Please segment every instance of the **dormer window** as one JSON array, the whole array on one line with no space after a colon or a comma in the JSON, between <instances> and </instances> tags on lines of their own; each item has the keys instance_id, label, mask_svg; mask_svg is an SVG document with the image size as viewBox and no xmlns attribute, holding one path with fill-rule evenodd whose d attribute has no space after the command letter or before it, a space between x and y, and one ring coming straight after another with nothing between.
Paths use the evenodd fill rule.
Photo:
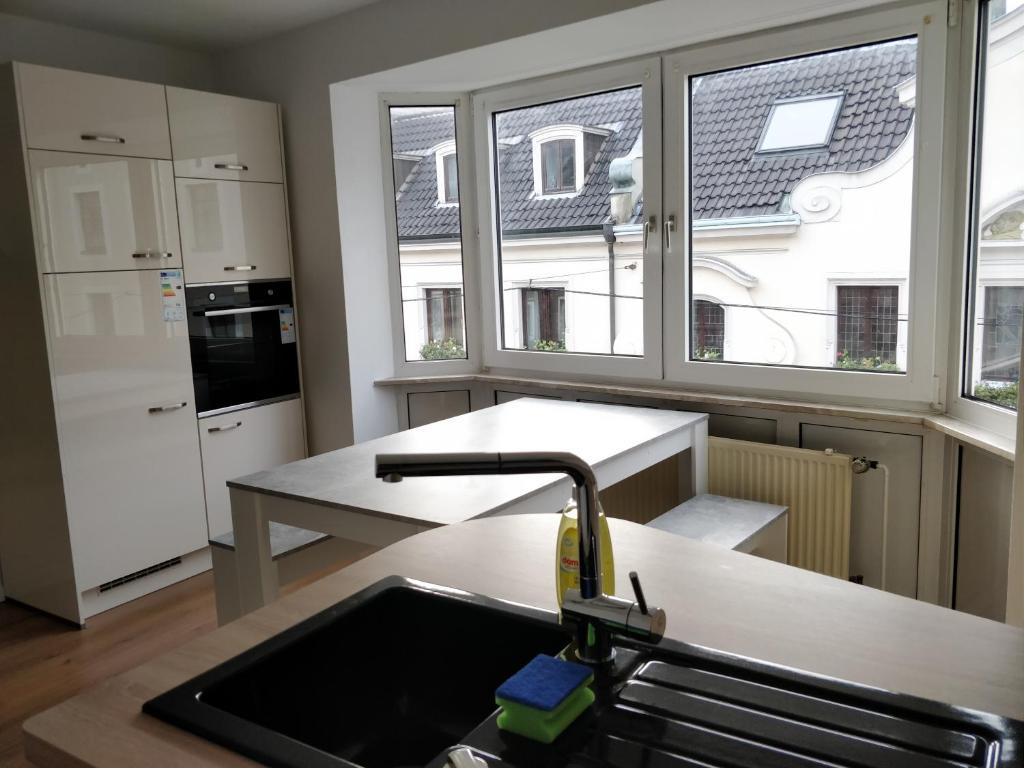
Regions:
<instances>
[{"instance_id":1,"label":"dormer window","mask_svg":"<svg viewBox=\"0 0 1024 768\"><path fill-rule=\"evenodd\" d=\"M572 139L555 139L540 144L542 173L542 194L546 195L571 192L576 192L576 142Z\"/></svg>"},{"instance_id":2,"label":"dormer window","mask_svg":"<svg viewBox=\"0 0 1024 768\"><path fill-rule=\"evenodd\" d=\"M457 152L454 141L437 146L435 150L438 197L438 205L459 205Z\"/></svg>"},{"instance_id":3,"label":"dormer window","mask_svg":"<svg viewBox=\"0 0 1024 768\"><path fill-rule=\"evenodd\" d=\"M843 100L843 94L825 94L776 101L772 106L756 151L762 153L815 149L827 147L831 139Z\"/></svg>"},{"instance_id":4,"label":"dormer window","mask_svg":"<svg viewBox=\"0 0 1024 768\"><path fill-rule=\"evenodd\" d=\"M579 193L584 185L588 171L610 131L603 129L584 127L576 125L551 125L530 133L533 153L534 191L536 197L570 197Z\"/></svg>"}]
</instances>

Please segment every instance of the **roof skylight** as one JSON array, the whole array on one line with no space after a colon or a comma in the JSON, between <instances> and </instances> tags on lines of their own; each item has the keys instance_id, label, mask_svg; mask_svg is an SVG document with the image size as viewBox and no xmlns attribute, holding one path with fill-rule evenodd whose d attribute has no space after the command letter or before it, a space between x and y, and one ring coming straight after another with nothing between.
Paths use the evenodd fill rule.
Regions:
<instances>
[{"instance_id":1,"label":"roof skylight","mask_svg":"<svg viewBox=\"0 0 1024 768\"><path fill-rule=\"evenodd\" d=\"M830 141L842 102L842 94L823 95L778 101L773 105L757 148L757 152L771 152L826 147Z\"/></svg>"}]
</instances>

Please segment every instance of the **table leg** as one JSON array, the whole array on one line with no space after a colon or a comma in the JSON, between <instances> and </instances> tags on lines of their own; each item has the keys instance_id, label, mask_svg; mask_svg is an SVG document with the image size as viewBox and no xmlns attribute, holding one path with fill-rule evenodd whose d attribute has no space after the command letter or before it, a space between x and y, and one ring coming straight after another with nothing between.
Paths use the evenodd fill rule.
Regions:
<instances>
[{"instance_id":1,"label":"table leg","mask_svg":"<svg viewBox=\"0 0 1024 768\"><path fill-rule=\"evenodd\" d=\"M708 423L706 419L693 426L692 441L690 450L692 487L695 496L708 493Z\"/></svg>"},{"instance_id":2,"label":"table leg","mask_svg":"<svg viewBox=\"0 0 1024 768\"><path fill-rule=\"evenodd\" d=\"M266 605L276 599L278 588L277 572L271 554L269 522L261 507L261 494L230 488L230 498L235 544L235 558L238 575L238 605L242 615Z\"/></svg>"}]
</instances>

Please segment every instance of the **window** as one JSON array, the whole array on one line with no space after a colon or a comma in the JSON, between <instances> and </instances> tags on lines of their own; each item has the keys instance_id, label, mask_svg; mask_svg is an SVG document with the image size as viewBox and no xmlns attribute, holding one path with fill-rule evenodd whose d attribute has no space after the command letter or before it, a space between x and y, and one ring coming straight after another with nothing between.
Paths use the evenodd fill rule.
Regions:
<instances>
[{"instance_id":1,"label":"window","mask_svg":"<svg viewBox=\"0 0 1024 768\"><path fill-rule=\"evenodd\" d=\"M972 219L968 274L968 316L963 391L964 396L1009 409L1016 409L1020 374L1020 345L1024 299L1024 142L1024 87L1024 3L1009 1L983 2L979 33L979 45Z\"/></svg>"},{"instance_id":2,"label":"window","mask_svg":"<svg viewBox=\"0 0 1024 768\"><path fill-rule=\"evenodd\" d=\"M694 303L694 314L692 322L693 332L693 345L695 358L702 360L721 360L724 356L725 324L725 311L721 305L710 301L697 299Z\"/></svg>"},{"instance_id":3,"label":"window","mask_svg":"<svg viewBox=\"0 0 1024 768\"><path fill-rule=\"evenodd\" d=\"M837 308L836 327L837 349L836 366L840 368L859 369L897 370L898 286L838 286L837 291Z\"/></svg>"},{"instance_id":4,"label":"window","mask_svg":"<svg viewBox=\"0 0 1024 768\"><path fill-rule=\"evenodd\" d=\"M543 194L553 194L576 191L575 167L576 163L576 142L571 139L559 139L545 142L541 144L542 189Z\"/></svg>"},{"instance_id":5,"label":"window","mask_svg":"<svg viewBox=\"0 0 1024 768\"><path fill-rule=\"evenodd\" d=\"M641 184L643 104L643 88L636 86L492 113L492 132L497 174L496 215L498 235L502 349L632 356L644 355L644 263L642 226L643 189ZM554 281L563 287L555 289L533 287ZM624 170L612 180L612 168L623 164ZM548 198L544 195L573 192Z\"/></svg>"},{"instance_id":6,"label":"window","mask_svg":"<svg viewBox=\"0 0 1024 768\"><path fill-rule=\"evenodd\" d=\"M463 263L455 125L455 108L451 106L403 107L393 106L389 108L391 149L395 173L395 228L401 289L405 355L406 361L465 359L467 355L463 292Z\"/></svg>"},{"instance_id":7,"label":"window","mask_svg":"<svg viewBox=\"0 0 1024 768\"><path fill-rule=\"evenodd\" d=\"M778 101L771 107L757 150L761 152L822 148L829 144L842 102L842 94L821 97L814 96Z\"/></svg>"},{"instance_id":8,"label":"window","mask_svg":"<svg viewBox=\"0 0 1024 768\"><path fill-rule=\"evenodd\" d=\"M425 359L443 359L465 356L463 309L462 293L460 289L450 288L427 288L424 292L427 334L427 342L422 353Z\"/></svg>"},{"instance_id":9,"label":"window","mask_svg":"<svg viewBox=\"0 0 1024 768\"><path fill-rule=\"evenodd\" d=\"M902 373L905 369L908 316L898 287L910 279L914 167L914 101L909 96L916 76L917 38L908 38L688 76L690 193L682 202L690 205L689 274L691 331L688 361ZM724 307L729 310L729 346L724 346ZM782 152L816 146L814 153ZM717 296L717 305L702 300L699 296Z\"/></svg>"},{"instance_id":10,"label":"window","mask_svg":"<svg viewBox=\"0 0 1024 768\"><path fill-rule=\"evenodd\" d=\"M458 204L458 183L457 160L454 152L444 156L443 160L444 176L443 174L444 188L444 202L450 204Z\"/></svg>"},{"instance_id":11,"label":"window","mask_svg":"<svg viewBox=\"0 0 1024 768\"><path fill-rule=\"evenodd\" d=\"M565 290L561 288L523 288L521 292L523 343L524 349L547 351L565 351Z\"/></svg>"}]
</instances>

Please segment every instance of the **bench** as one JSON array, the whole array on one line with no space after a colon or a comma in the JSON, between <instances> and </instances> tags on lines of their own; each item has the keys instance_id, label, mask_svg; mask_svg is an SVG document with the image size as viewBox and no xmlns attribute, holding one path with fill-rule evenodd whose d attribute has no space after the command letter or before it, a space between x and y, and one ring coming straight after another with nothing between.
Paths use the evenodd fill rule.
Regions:
<instances>
[{"instance_id":1,"label":"bench","mask_svg":"<svg viewBox=\"0 0 1024 768\"><path fill-rule=\"evenodd\" d=\"M785 563L787 562L788 507L709 494L699 494L646 524L650 527L730 549Z\"/></svg>"},{"instance_id":2,"label":"bench","mask_svg":"<svg viewBox=\"0 0 1024 768\"><path fill-rule=\"evenodd\" d=\"M333 564L356 559L368 553L372 548L365 545L336 538L326 534L276 522L269 522L272 559L277 569L278 584L283 585L310 575ZM238 575L235 559L235 543L233 531L209 540L212 563L217 610L218 625L222 626L240 616Z\"/></svg>"}]
</instances>

